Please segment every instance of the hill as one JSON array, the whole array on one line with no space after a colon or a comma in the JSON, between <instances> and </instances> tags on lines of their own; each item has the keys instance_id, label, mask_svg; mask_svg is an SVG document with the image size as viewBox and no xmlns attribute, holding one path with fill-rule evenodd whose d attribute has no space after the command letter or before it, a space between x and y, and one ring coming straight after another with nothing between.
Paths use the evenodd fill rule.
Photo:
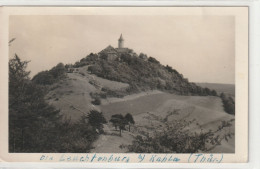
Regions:
<instances>
[{"instance_id":1,"label":"hill","mask_svg":"<svg viewBox=\"0 0 260 169\"><path fill-rule=\"evenodd\" d=\"M49 71L44 71L37 74L32 80L37 84L51 86L49 89L57 88L57 90L50 91L46 97L50 103L61 109L65 115L70 113L76 111L75 115L70 118L76 119L81 115L76 115L89 112L90 110L95 109L95 105L99 105L101 98L117 97L118 98L132 94L137 93L154 90L162 91L179 95L212 96L220 95L220 92L234 93L231 85L205 84L199 84L191 83L177 71L168 65L164 66L159 61L152 57L148 57L144 54L137 55L131 50L127 50L119 55L113 56L113 59L109 58L109 53L103 52L107 50L107 48L100 54L90 54L84 58L72 65L64 65L60 63ZM232 98L227 95L227 96L221 98L226 108L225 109L229 114L234 114L234 94ZM72 104L73 101L80 103L79 106ZM64 95L69 98L64 99ZM76 93L72 97L72 93ZM107 47L111 50L112 47Z\"/></svg>"},{"instance_id":2,"label":"hill","mask_svg":"<svg viewBox=\"0 0 260 169\"><path fill-rule=\"evenodd\" d=\"M73 123L80 119L82 115L86 115L89 111L94 110L100 111L99 107L92 103L93 99L91 96L92 93L97 93L101 92L101 88L105 88L112 91L114 90L117 91L123 90L130 85L124 83L103 79L92 74L88 74L85 67L81 67L77 73L68 73L66 77L58 82L53 84L49 86L49 92L45 97L49 104L53 105L58 108L65 119L70 119Z\"/></svg>"},{"instance_id":3,"label":"hill","mask_svg":"<svg viewBox=\"0 0 260 169\"><path fill-rule=\"evenodd\" d=\"M91 54L72 65L64 65L60 63L49 71L40 72L31 80L35 83L46 87L47 94L45 98L49 104L60 110L60 113L65 121L68 120L73 123L78 123L82 116L86 116L92 111L102 112L107 122L112 118L112 115L125 115L129 113L133 116L136 122L131 131L124 131L119 135L112 123L104 124L104 135L99 133L99 137L93 144L93 148L91 152L109 153L114 152L118 153L129 152L173 152L182 153L202 151L213 152L221 152L230 153L234 152L234 139L230 136L234 134L234 101L229 95L223 94L219 96L215 89L208 85L202 87L194 83L190 83L184 76L168 65L164 66L153 57L143 57L144 54L136 55L125 52L111 58L106 53L98 54ZM183 144L190 139L194 139L194 144L188 146L194 148L172 148L177 145L164 146L165 143L160 143L158 149L154 149L152 144L160 141L160 137L166 137L170 142L175 144L175 140L182 139ZM183 128L175 129L176 125L180 123ZM206 145L209 142L215 146ZM148 144L152 147L144 148ZM105 146L109 143L111 147ZM125 51L133 52L130 49ZM130 145L138 143L140 145ZM173 127L174 130L169 130Z\"/></svg>"},{"instance_id":4,"label":"hill","mask_svg":"<svg viewBox=\"0 0 260 169\"><path fill-rule=\"evenodd\" d=\"M109 54L103 53L101 55L92 53L74 64L69 66L75 68L79 68L84 66L88 66L88 71L92 74L94 74L105 79L116 81L129 84L129 88L126 90L128 93L132 93L149 90L154 90L156 89L173 93L184 95L216 95L216 91L201 87L194 83L190 83L187 78L184 78L183 75L168 65L164 66L159 61L152 57L145 59L142 53L138 56L131 53L124 52L119 55L119 56L113 59L108 59Z\"/></svg>"}]
</instances>

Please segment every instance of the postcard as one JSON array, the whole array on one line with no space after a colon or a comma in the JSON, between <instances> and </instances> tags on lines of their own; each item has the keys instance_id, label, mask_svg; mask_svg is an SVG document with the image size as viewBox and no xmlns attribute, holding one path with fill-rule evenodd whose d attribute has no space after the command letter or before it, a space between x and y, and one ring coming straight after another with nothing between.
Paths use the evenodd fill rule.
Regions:
<instances>
[{"instance_id":1,"label":"postcard","mask_svg":"<svg viewBox=\"0 0 260 169\"><path fill-rule=\"evenodd\" d=\"M105 163L240 163L248 161L248 58L248 7L0 7L1 58L0 87L1 92L0 121L0 162L46 162Z\"/></svg>"}]
</instances>

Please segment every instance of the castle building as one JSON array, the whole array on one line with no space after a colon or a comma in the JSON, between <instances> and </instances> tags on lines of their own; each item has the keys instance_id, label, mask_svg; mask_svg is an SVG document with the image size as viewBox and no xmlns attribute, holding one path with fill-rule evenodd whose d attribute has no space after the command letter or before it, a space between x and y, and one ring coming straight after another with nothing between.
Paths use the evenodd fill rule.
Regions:
<instances>
[{"instance_id":1,"label":"castle building","mask_svg":"<svg viewBox=\"0 0 260 169\"><path fill-rule=\"evenodd\" d=\"M118 40L118 48L115 48L110 45L98 53L100 57L105 56L107 56L107 60L114 60L119 57L122 55L120 54L126 54L126 53L131 55L132 56L137 56L136 53L134 53L132 49L126 48L124 46L124 40L122 34L121 34L119 39Z\"/></svg>"}]
</instances>

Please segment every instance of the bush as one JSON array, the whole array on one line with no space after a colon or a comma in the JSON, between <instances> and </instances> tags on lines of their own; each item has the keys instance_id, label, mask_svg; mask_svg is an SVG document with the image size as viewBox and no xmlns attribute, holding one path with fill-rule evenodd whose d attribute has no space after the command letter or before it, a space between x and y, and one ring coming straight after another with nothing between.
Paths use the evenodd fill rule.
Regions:
<instances>
[{"instance_id":1,"label":"bush","mask_svg":"<svg viewBox=\"0 0 260 169\"><path fill-rule=\"evenodd\" d=\"M121 145L121 147L128 147L129 152L140 153L189 153L206 152L210 151L218 145L220 145L223 139L227 140L235 134L230 132L222 135L219 134L221 130L227 127L230 127L230 122L222 123L216 131L205 131L205 133L202 129L199 133L195 132L193 133L188 130L190 124L194 123L195 121L176 120L170 124L168 122L164 128L155 129L152 134L144 131L143 130L141 135L137 135L134 139L131 145ZM216 135L217 131L219 135Z\"/></svg>"},{"instance_id":2,"label":"bush","mask_svg":"<svg viewBox=\"0 0 260 169\"><path fill-rule=\"evenodd\" d=\"M32 81L37 84L44 85L49 85L53 84L66 77L66 70L65 66L61 63L58 64L50 70L48 71L44 71L40 72L33 77Z\"/></svg>"},{"instance_id":3,"label":"bush","mask_svg":"<svg viewBox=\"0 0 260 169\"><path fill-rule=\"evenodd\" d=\"M90 102L95 105L100 105L101 104L101 100L99 98L95 98L94 101Z\"/></svg>"},{"instance_id":4,"label":"bush","mask_svg":"<svg viewBox=\"0 0 260 169\"><path fill-rule=\"evenodd\" d=\"M60 63L58 64L50 70L50 74L55 78L57 79L61 79L65 77L66 69L63 63Z\"/></svg>"},{"instance_id":5,"label":"bush","mask_svg":"<svg viewBox=\"0 0 260 169\"><path fill-rule=\"evenodd\" d=\"M222 104L223 102L224 109L227 113L235 115L235 102L232 97L227 97L226 94L222 93L221 93L220 97L222 100Z\"/></svg>"},{"instance_id":6,"label":"bush","mask_svg":"<svg viewBox=\"0 0 260 169\"><path fill-rule=\"evenodd\" d=\"M46 85L50 85L54 83L55 83L56 80L54 78L49 72L50 71L44 71L40 72L36 75L34 76L32 80L37 84Z\"/></svg>"},{"instance_id":7,"label":"bush","mask_svg":"<svg viewBox=\"0 0 260 169\"><path fill-rule=\"evenodd\" d=\"M143 59L147 59L148 58L146 54L140 53L139 56L139 58Z\"/></svg>"},{"instance_id":8,"label":"bush","mask_svg":"<svg viewBox=\"0 0 260 169\"><path fill-rule=\"evenodd\" d=\"M102 70L100 66L96 65L93 65L88 67L88 71L89 71L94 74L99 75L100 74Z\"/></svg>"},{"instance_id":9,"label":"bush","mask_svg":"<svg viewBox=\"0 0 260 169\"><path fill-rule=\"evenodd\" d=\"M154 58L153 57L149 57L148 60L149 62L157 64L160 64L160 62Z\"/></svg>"}]
</instances>

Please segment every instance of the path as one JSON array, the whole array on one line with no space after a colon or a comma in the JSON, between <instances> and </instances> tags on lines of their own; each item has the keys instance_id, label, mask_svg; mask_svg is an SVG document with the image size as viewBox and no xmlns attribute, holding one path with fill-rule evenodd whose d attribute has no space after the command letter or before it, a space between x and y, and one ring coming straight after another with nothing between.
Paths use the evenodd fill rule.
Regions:
<instances>
[{"instance_id":1,"label":"path","mask_svg":"<svg viewBox=\"0 0 260 169\"><path fill-rule=\"evenodd\" d=\"M90 153L123 153L127 152L127 149L125 148L120 148L120 145L129 145L132 143L133 137L132 133L131 133L127 131L122 131L122 135L120 138L119 134L119 130L115 131L114 127L110 124L105 124L104 126L104 130L105 134L101 134L97 140L93 143L93 147L96 147L90 151L92 152Z\"/></svg>"}]
</instances>

